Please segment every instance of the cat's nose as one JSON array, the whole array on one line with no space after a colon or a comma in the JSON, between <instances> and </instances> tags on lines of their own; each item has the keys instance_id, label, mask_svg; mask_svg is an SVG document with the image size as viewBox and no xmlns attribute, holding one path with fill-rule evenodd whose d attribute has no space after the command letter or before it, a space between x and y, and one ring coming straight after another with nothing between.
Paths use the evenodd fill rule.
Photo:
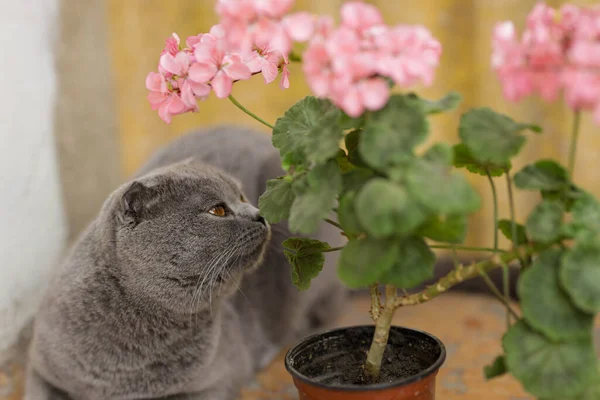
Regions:
<instances>
[{"instance_id":1,"label":"cat's nose","mask_svg":"<svg viewBox=\"0 0 600 400\"><path fill-rule=\"evenodd\" d=\"M249 219L256 222L259 222L266 226L266 222L265 220L260 214L259 210L255 207L249 204L243 204L238 213L239 215Z\"/></svg>"}]
</instances>

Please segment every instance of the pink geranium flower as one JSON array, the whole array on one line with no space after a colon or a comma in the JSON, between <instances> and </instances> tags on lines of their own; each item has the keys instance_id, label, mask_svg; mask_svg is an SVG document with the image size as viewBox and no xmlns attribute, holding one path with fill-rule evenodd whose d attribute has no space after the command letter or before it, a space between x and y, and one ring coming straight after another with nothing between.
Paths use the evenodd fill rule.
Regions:
<instances>
[{"instance_id":1,"label":"pink geranium flower","mask_svg":"<svg viewBox=\"0 0 600 400\"><path fill-rule=\"evenodd\" d=\"M521 37L518 37L512 22L504 22L496 25L492 39L493 48L492 65L502 84L505 97L512 102L533 94L539 95L546 101L553 101L563 92L567 103L573 110L592 110L596 119L600 124L600 11L598 7L582 8L566 4L557 11L540 1L529 14L526 27Z\"/></svg>"},{"instance_id":2,"label":"pink geranium flower","mask_svg":"<svg viewBox=\"0 0 600 400\"><path fill-rule=\"evenodd\" d=\"M198 44L195 45L194 52L195 62L190 69L189 78L195 85L207 85L209 82L217 97L222 98L228 97L231 92L233 82L237 80L245 80L251 78L251 72L247 65L242 62L240 56L226 53L223 40L212 35L208 34L203 36Z\"/></svg>"},{"instance_id":3,"label":"pink geranium flower","mask_svg":"<svg viewBox=\"0 0 600 400\"><path fill-rule=\"evenodd\" d=\"M166 40L166 45L161 54L158 67L158 73L152 72L146 77L146 86L149 91L148 98L152 108L159 111L159 116L166 122L170 123L173 115L197 110L197 99L205 99L213 89L218 98L228 97L231 92L233 82L237 80L250 79L251 71L242 61L239 55L227 53L224 46L223 33L219 25L213 27L210 33L187 37L186 43L188 47L181 49L179 37L175 34Z\"/></svg>"},{"instance_id":4,"label":"pink geranium flower","mask_svg":"<svg viewBox=\"0 0 600 400\"><path fill-rule=\"evenodd\" d=\"M390 78L398 85L406 87L419 83L428 85L432 83L441 53L441 46L424 27L399 25L394 27L384 26L382 17L377 7L358 1L344 3L341 10L342 24L333 30L330 20L318 20L315 26L316 35L311 41L303 57L303 69L310 87L314 94L320 97L326 97L352 117L360 116L366 110L377 110L385 106L390 96L390 89L385 78Z\"/></svg>"},{"instance_id":5,"label":"pink geranium flower","mask_svg":"<svg viewBox=\"0 0 600 400\"><path fill-rule=\"evenodd\" d=\"M317 21L316 17L310 13L302 12L287 14L292 8L294 0L218 0L216 8L229 50L241 55L242 59L248 62L251 70L255 72L262 72L266 83L272 82L280 71L284 74L280 85L283 89L289 87L289 70L285 66L292 50L293 43L307 41L314 33Z\"/></svg>"}]
</instances>

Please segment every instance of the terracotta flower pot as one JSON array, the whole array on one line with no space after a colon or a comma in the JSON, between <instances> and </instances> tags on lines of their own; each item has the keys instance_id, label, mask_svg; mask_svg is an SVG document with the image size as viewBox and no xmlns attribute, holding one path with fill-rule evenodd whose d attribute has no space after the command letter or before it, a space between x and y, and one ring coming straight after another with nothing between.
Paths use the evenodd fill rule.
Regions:
<instances>
[{"instance_id":1,"label":"terracotta flower pot","mask_svg":"<svg viewBox=\"0 0 600 400\"><path fill-rule=\"evenodd\" d=\"M446 357L446 350L441 341L432 335L420 331L399 327L392 327L383 362L380 382L375 384L365 384L365 378L362 372L362 366L369 348L374 330L374 326L358 326L338 329L310 336L288 351L285 358L285 367L292 376L301 400L434 400L436 376Z\"/></svg>"}]
</instances>

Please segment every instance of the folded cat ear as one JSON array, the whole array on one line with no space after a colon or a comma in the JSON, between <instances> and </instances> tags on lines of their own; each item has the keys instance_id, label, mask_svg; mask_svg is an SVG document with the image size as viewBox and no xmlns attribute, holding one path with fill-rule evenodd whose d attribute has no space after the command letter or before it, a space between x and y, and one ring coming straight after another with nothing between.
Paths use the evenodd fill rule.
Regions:
<instances>
[{"instance_id":1,"label":"folded cat ear","mask_svg":"<svg viewBox=\"0 0 600 400\"><path fill-rule=\"evenodd\" d=\"M118 219L121 223L133 226L137 225L146 215L150 204L155 196L154 190L135 180L127 189L120 198L119 207L117 214Z\"/></svg>"}]
</instances>

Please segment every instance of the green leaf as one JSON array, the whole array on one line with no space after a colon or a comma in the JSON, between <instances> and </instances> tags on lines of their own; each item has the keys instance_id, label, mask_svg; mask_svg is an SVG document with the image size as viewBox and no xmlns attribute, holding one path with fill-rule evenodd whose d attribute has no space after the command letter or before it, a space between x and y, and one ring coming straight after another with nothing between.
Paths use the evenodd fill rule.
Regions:
<instances>
[{"instance_id":1,"label":"green leaf","mask_svg":"<svg viewBox=\"0 0 600 400\"><path fill-rule=\"evenodd\" d=\"M399 288L409 289L416 286L433 277L434 268L436 257L422 238L416 237L411 237L396 243L397 255L392 267L385 272L378 281L383 284L392 284Z\"/></svg>"},{"instance_id":2,"label":"green leaf","mask_svg":"<svg viewBox=\"0 0 600 400\"><path fill-rule=\"evenodd\" d=\"M566 169L557 163L551 160L542 160L526 166L514 176L514 183L518 188L532 190L555 190L560 189L569 184L569 175Z\"/></svg>"},{"instance_id":3,"label":"green leaf","mask_svg":"<svg viewBox=\"0 0 600 400\"><path fill-rule=\"evenodd\" d=\"M422 158L427 161L448 166L452 165L453 159L453 152L452 148L448 145L444 143L437 143L432 146L424 153Z\"/></svg>"},{"instance_id":4,"label":"green leaf","mask_svg":"<svg viewBox=\"0 0 600 400\"><path fill-rule=\"evenodd\" d=\"M518 124L509 117L505 115L497 113L488 108L473 109L462 115L459 128L459 133L460 137L469 150L470 154L481 163L485 164L489 163L497 165L503 165L507 163L520 151L526 140L525 137L519 134L522 130L536 127L530 125Z\"/></svg>"},{"instance_id":5,"label":"green leaf","mask_svg":"<svg viewBox=\"0 0 600 400\"><path fill-rule=\"evenodd\" d=\"M339 149L340 143L344 136L343 130L337 123L341 111L337 108L331 105L324 114L320 117L316 126L308 132L304 146L306 157L309 162L322 163L335 156Z\"/></svg>"},{"instance_id":6,"label":"green leaf","mask_svg":"<svg viewBox=\"0 0 600 400\"><path fill-rule=\"evenodd\" d=\"M410 234L426 219L427 215L420 205L410 198L405 189L383 178L374 178L367 183L357 195L354 207L361 226L372 236L378 238L391 236L395 234L402 235Z\"/></svg>"},{"instance_id":7,"label":"green leaf","mask_svg":"<svg viewBox=\"0 0 600 400\"><path fill-rule=\"evenodd\" d=\"M361 157L358 149L360 138L362 134L363 130L353 130L346 135L344 139L345 141L345 146L348 153L348 158L350 162L354 165L358 167L368 167Z\"/></svg>"},{"instance_id":8,"label":"green leaf","mask_svg":"<svg viewBox=\"0 0 600 400\"><path fill-rule=\"evenodd\" d=\"M420 107L425 114L436 114L456 109L459 105L462 100L462 96L456 92L452 91L442 98L438 100L428 100L420 97L413 93L408 94L407 97L409 101L413 102Z\"/></svg>"},{"instance_id":9,"label":"green leaf","mask_svg":"<svg viewBox=\"0 0 600 400\"><path fill-rule=\"evenodd\" d=\"M260 214L270 223L275 223L289 218L290 209L295 198L295 196L292 190L292 185L291 181L285 178L280 178L276 179L267 180L267 187L265 192L259 197L259 204Z\"/></svg>"},{"instance_id":10,"label":"green leaf","mask_svg":"<svg viewBox=\"0 0 600 400\"><path fill-rule=\"evenodd\" d=\"M600 204L595 197L588 193L583 193L580 198L574 202L572 210L572 220L569 226L569 230L574 237L582 239L590 237L594 237L600 234Z\"/></svg>"},{"instance_id":11,"label":"green leaf","mask_svg":"<svg viewBox=\"0 0 600 400\"><path fill-rule=\"evenodd\" d=\"M413 157L413 149L425 140L429 132L429 124L424 113L420 108L410 104L403 95L393 95L384 109L369 114L359 141L359 151L363 160L375 169L385 170L391 166L401 163Z\"/></svg>"},{"instance_id":12,"label":"green leaf","mask_svg":"<svg viewBox=\"0 0 600 400\"><path fill-rule=\"evenodd\" d=\"M582 395L566 398L562 397L558 398L556 397L540 399L543 400L596 400L600 399L600 373L597 373L597 375L590 385L587 386L585 390Z\"/></svg>"},{"instance_id":13,"label":"green leaf","mask_svg":"<svg viewBox=\"0 0 600 400\"><path fill-rule=\"evenodd\" d=\"M477 210L480 207L481 201L480 197L470 184L464 175L457 171L452 171L450 166L445 164L423 159L418 159L411 163L408 167L405 178L407 187L410 193L416 197L420 202L428 208L440 214L467 214Z\"/></svg>"},{"instance_id":14,"label":"green leaf","mask_svg":"<svg viewBox=\"0 0 600 400\"><path fill-rule=\"evenodd\" d=\"M577 339L585 339L590 337L593 324L593 315L581 311L572 303L570 298L562 289L559 284L559 273L562 251L558 249L550 249L541 253L532 266L523 272L518 282L518 292L524 317L527 322L531 327L540 332L550 339L555 341Z\"/></svg>"},{"instance_id":15,"label":"green leaf","mask_svg":"<svg viewBox=\"0 0 600 400\"><path fill-rule=\"evenodd\" d=\"M370 180L375 176L372 170L360 168L356 168L346 173L344 173L342 177L343 189L344 192L353 191L357 192Z\"/></svg>"},{"instance_id":16,"label":"green leaf","mask_svg":"<svg viewBox=\"0 0 600 400\"><path fill-rule=\"evenodd\" d=\"M562 203L567 211L571 211L574 203L582 194L581 190L575 186L571 184L572 185L566 185L560 189L556 190L542 190L541 193L543 199L548 200L553 200Z\"/></svg>"},{"instance_id":17,"label":"green leaf","mask_svg":"<svg viewBox=\"0 0 600 400\"><path fill-rule=\"evenodd\" d=\"M427 221L419 230L419 234L436 241L457 244L463 242L466 236L467 230L467 217L463 215L436 215Z\"/></svg>"},{"instance_id":18,"label":"green leaf","mask_svg":"<svg viewBox=\"0 0 600 400\"><path fill-rule=\"evenodd\" d=\"M488 171L490 175L495 177L502 176L504 172L510 170L512 167L511 163L509 162L503 164L481 163L474 158L470 153L466 145L462 143L453 146L454 157L453 158L453 165L458 168L465 168L471 172L477 174L487 177Z\"/></svg>"},{"instance_id":19,"label":"green leaf","mask_svg":"<svg viewBox=\"0 0 600 400\"><path fill-rule=\"evenodd\" d=\"M305 187L299 189L291 208L289 219L289 224L291 232L297 232L305 234L311 234L318 228L320 221L328 215L335 204L336 198L341 189L342 185L341 173L335 161L330 161L328 163L316 166L307 174L305 182Z\"/></svg>"},{"instance_id":20,"label":"green leaf","mask_svg":"<svg viewBox=\"0 0 600 400\"><path fill-rule=\"evenodd\" d=\"M492 379L506 374L507 370L505 358L504 356L497 356L491 364L484 367L484 375L487 380L491 380Z\"/></svg>"},{"instance_id":21,"label":"green leaf","mask_svg":"<svg viewBox=\"0 0 600 400\"><path fill-rule=\"evenodd\" d=\"M600 312L600 244L597 239L593 241L586 241L577 243L572 249L568 250L563 258L560 274L562 285L573 301L580 309L592 313Z\"/></svg>"},{"instance_id":22,"label":"green leaf","mask_svg":"<svg viewBox=\"0 0 600 400\"><path fill-rule=\"evenodd\" d=\"M505 219L498 221L498 228L507 239L513 242L512 228L512 224L510 220ZM520 245L528 243L528 239L526 233L525 227L520 224L516 223L516 229L517 237L516 244Z\"/></svg>"},{"instance_id":23,"label":"green leaf","mask_svg":"<svg viewBox=\"0 0 600 400\"><path fill-rule=\"evenodd\" d=\"M596 372L596 357L591 339L566 342L554 342L529 328L525 322L519 321L510 328L503 338L503 345L506 355L506 362L508 369L523 385L527 391L537 397L554 397L563 398L581 394L594 378Z\"/></svg>"},{"instance_id":24,"label":"green leaf","mask_svg":"<svg viewBox=\"0 0 600 400\"><path fill-rule=\"evenodd\" d=\"M345 112L341 112L338 119L338 126L344 130L349 129L360 129L364 125L366 113L356 118L348 116Z\"/></svg>"},{"instance_id":25,"label":"green leaf","mask_svg":"<svg viewBox=\"0 0 600 400\"><path fill-rule=\"evenodd\" d=\"M289 168L293 165L300 165L305 163L307 157L323 159L324 155L331 151L330 155L334 155L337 150L337 146L332 151L327 145L319 146L314 142L314 138L319 135L321 131L325 127L328 144L332 141L332 137L338 133L337 128L341 133L341 128L335 123L333 128L331 120L337 109L330 101L309 96L298 102L286 111L284 115L277 120L273 130L272 139L273 144L280 152L285 167ZM319 153L308 155L305 147L309 141L311 148L318 147Z\"/></svg>"},{"instance_id":26,"label":"green leaf","mask_svg":"<svg viewBox=\"0 0 600 400\"><path fill-rule=\"evenodd\" d=\"M347 235L357 235L363 232L363 230L357 218L355 209L354 204L356 196L355 192L351 191L344 194L340 199L338 207L338 214L339 222L342 227L344 231Z\"/></svg>"},{"instance_id":27,"label":"green leaf","mask_svg":"<svg viewBox=\"0 0 600 400\"><path fill-rule=\"evenodd\" d=\"M380 240L368 238L351 240L346 245L342 251L338 263L338 275L343 282L350 288L358 288L365 287L377 282L383 274L392 267L397 257L398 252L394 242L389 240Z\"/></svg>"},{"instance_id":28,"label":"green leaf","mask_svg":"<svg viewBox=\"0 0 600 400\"><path fill-rule=\"evenodd\" d=\"M325 259L323 252L331 248L329 244L322 241L305 238L293 237L283 241L284 253L292 267L292 282L298 289L303 290L308 289L312 279L319 274L323 267Z\"/></svg>"},{"instance_id":29,"label":"green leaf","mask_svg":"<svg viewBox=\"0 0 600 400\"><path fill-rule=\"evenodd\" d=\"M355 166L351 164L346 154L342 149L338 149L335 159L336 162L342 173L345 173L350 171L356 168Z\"/></svg>"},{"instance_id":30,"label":"green leaf","mask_svg":"<svg viewBox=\"0 0 600 400\"><path fill-rule=\"evenodd\" d=\"M527 220L526 224L527 232L533 241L544 243L551 243L559 239L561 235L562 223L564 208L562 204L558 202L549 200L543 200L531 213Z\"/></svg>"}]
</instances>

